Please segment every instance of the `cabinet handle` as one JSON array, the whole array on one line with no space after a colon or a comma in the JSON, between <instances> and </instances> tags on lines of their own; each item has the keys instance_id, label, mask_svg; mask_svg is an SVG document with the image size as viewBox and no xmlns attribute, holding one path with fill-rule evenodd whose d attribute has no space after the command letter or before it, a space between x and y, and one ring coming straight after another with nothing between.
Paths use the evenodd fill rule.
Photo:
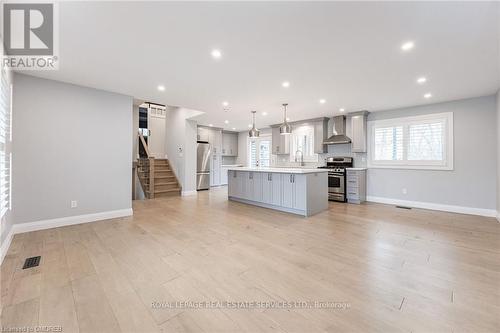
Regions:
<instances>
[{"instance_id":1,"label":"cabinet handle","mask_svg":"<svg viewBox=\"0 0 500 333\"><path fill-rule=\"evenodd\" d=\"M294 177L292 177L293 179L293 183L295 183L295 175L291 175Z\"/></svg>"},{"instance_id":2,"label":"cabinet handle","mask_svg":"<svg viewBox=\"0 0 500 333\"><path fill-rule=\"evenodd\" d=\"M292 174L290 174L290 183L292 183Z\"/></svg>"},{"instance_id":3,"label":"cabinet handle","mask_svg":"<svg viewBox=\"0 0 500 333\"><path fill-rule=\"evenodd\" d=\"M270 172L269 176L271 182L272 180L272 174Z\"/></svg>"}]
</instances>

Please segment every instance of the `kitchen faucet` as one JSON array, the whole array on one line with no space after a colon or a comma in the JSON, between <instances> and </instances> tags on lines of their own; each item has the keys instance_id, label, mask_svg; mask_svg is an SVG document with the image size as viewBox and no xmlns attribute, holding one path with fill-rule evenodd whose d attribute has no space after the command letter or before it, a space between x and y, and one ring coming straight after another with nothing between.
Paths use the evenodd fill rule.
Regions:
<instances>
[{"instance_id":1,"label":"kitchen faucet","mask_svg":"<svg viewBox=\"0 0 500 333\"><path fill-rule=\"evenodd\" d=\"M297 157L297 153L300 153L301 157L300 158L300 166L304 166L305 165L304 160L303 152L301 150L297 150L295 153L295 162L298 162L297 159L298 161Z\"/></svg>"}]
</instances>

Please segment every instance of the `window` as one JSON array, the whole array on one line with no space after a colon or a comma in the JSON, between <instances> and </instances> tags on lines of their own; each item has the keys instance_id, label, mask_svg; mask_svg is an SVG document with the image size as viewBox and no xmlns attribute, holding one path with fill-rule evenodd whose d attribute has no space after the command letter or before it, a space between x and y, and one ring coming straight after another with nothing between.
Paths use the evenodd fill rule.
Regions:
<instances>
[{"instance_id":1,"label":"window","mask_svg":"<svg viewBox=\"0 0 500 333\"><path fill-rule=\"evenodd\" d=\"M300 153L296 154L299 150L303 155L304 162L318 162L318 155L314 151L314 127L310 125L301 125L303 126L294 127L292 131L291 138L291 146L290 161L296 161L294 160L300 161Z\"/></svg>"},{"instance_id":2,"label":"window","mask_svg":"<svg viewBox=\"0 0 500 333\"><path fill-rule=\"evenodd\" d=\"M372 121L368 122L368 134L369 140L368 163L369 167L392 168L453 170L453 114L449 112L419 116Z\"/></svg>"},{"instance_id":3,"label":"window","mask_svg":"<svg viewBox=\"0 0 500 333\"><path fill-rule=\"evenodd\" d=\"M270 167L270 157L271 139L264 136L259 138L253 138L249 139L249 165L252 167Z\"/></svg>"},{"instance_id":4,"label":"window","mask_svg":"<svg viewBox=\"0 0 500 333\"><path fill-rule=\"evenodd\" d=\"M12 137L11 136L11 107L12 87L10 83L9 74L4 66L1 69L0 96L0 217L1 219L10 208L11 202L10 198L11 194L11 165L12 155L10 151Z\"/></svg>"}]
</instances>

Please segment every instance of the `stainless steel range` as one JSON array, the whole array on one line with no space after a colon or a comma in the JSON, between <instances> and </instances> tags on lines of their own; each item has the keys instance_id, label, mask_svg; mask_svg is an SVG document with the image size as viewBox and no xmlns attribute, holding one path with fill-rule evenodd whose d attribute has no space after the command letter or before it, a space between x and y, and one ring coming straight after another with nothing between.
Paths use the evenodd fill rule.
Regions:
<instances>
[{"instance_id":1,"label":"stainless steel range","mask_svg":"<svg viewBox=\"0 0 500 333\"><path fill-rule=\"evenodd\" d=\"M345 183L346 185L346 168L353 167L353 161L352 157L329 157L326 161L326 166L318 167L328 169L328 197L330 201L335 201L346 202Z\"/></svg>"}]
</instances>

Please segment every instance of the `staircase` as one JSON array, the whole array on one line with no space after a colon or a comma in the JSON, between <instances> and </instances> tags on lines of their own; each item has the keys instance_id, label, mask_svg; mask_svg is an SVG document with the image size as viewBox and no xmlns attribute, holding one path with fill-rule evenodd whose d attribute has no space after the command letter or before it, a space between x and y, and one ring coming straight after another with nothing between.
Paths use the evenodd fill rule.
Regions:
<instances>
[{"instance_id":1,"label":"staircase","mask_svg":"<svg viewBox=\"0 0 500 333\"><path fill-rule=\"evenodd\" d=\"M137 162L137 173L144 193L147 198L152 199L157 197L174 196L181 195L181 187L167 159L156 159L152 156L147 158L139 158ZM145 145L149 157L149 153L146 143L142 140L141 144ZM139 138L143 139L142 134Z\"/></svg>"}]
</instances>

